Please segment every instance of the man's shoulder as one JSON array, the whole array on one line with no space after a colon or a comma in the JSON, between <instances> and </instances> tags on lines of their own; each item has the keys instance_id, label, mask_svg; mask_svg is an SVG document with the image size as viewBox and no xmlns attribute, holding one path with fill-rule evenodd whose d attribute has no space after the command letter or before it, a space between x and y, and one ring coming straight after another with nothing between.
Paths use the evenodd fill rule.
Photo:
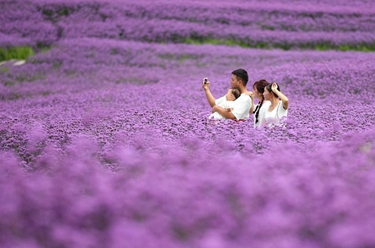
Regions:
<instances>
[{"instance_id":1,"label":"man's shoulder","mask_svg":"<svg viewBox=\"0 0 375 248\"><path fill-rule=\"evenodd\" d=\"M250 101L251 101L250 95L249 97L248 95L244 93L243 92L237 100L239 100L243 102Z\"/></svg>"},{"instance_id":2,"label":"man's shoulder","mask_svg":"<svg viewBox=\"0 0 375 248\"><path fill-rule=\"evenodd\" d=\"M243 94L238 98L236 99L235 104L235 108L250 108L252 103L251 104L251 99L248 95L244 94Z\"/></svg>"}]
</instances>

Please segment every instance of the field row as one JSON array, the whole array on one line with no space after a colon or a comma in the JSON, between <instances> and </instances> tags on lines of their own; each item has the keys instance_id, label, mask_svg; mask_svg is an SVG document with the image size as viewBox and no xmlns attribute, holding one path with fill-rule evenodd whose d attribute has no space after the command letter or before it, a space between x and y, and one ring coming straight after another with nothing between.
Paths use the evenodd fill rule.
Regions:
<instances>
[{"instance_id":1,"label":"field row","mask_svg":"<svg viewBox=\"0 0 375 248\"><path fill-rule=\"evenodd\" d=\"M0 34L12 37L16 43L25 42L33 46L47 46L65 38L79 38L86 37L107 38L119 40L133 40L163 43L167 42L178 43L205 43L235 45L260 48L281 48L286 50L295 48L324 50L331 49L371 51L375 50L375 36L373 32L375 28L375 10L370 8L346 7L339 8L335 6L319 5L296 5L292 3L265 4L255 3L242 4L219 2L213 6L208 2L199 3L193 2L186 2L182 3L143 1L135 3L111 1L98 2L78 1L52 2L36 0L26 2L20 1L2 3L2 10L0 21L8 23L0 28ZM9 45L5 39L0 46Z\"/></svg>"},{"instance_id":2,"label":"field row","mask_svg":"<svg viewBox=\"0 0 375 248\"><path fill-rule=\"evenodd\" d=\"M348 131L357 132L371 128L375 121L374 113L367 110L373 108L374 84L371 79L375 67L372 54L353 52L327 52L267 51L220 46L205 45L201 46L174 44L165 45L97 39L77 39L61 41L52 48L29 59L24 65L15 66L10 62L0 66L1 94L2 149L15 151L27 162L35 161L28 148L29 133L38 126L43 130L40 143L45 144L51 143L64 150L77 135L88 135L105 147L115 145L118 140L133 142L132 136L152 130L150 138L167 142L179 142L181 137L200 137L210 144L222 139L229 140L240 140L242 136L250 137L232 146L231 150L254 153L263 153L270 140L266 134L277 133L278 142L296 142L309 145L319 141L329 142L342 140ZM287 131L281 128L259 133L252 128L252 119L237 126L236 133L231 130L233 123L214 124L206 121L210 111L201 86L201 79L206 76L210 78L212 91L215 97L221 97L229 86L230 72L238 67L249 70L250 80L248 87L250 91L253 82L262 78L279 83L282 90L291 100Z\"/></svg>"}]
</instances>

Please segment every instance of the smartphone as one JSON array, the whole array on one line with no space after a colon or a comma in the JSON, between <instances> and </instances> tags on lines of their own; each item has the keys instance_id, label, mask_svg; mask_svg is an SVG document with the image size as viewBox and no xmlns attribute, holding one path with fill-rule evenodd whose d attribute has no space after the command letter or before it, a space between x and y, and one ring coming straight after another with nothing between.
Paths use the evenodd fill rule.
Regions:
<instances>
[{"instance_id":1,"label":"smartphone","mask_svg":"<svg viewBox=\"0 0 375 248\"><path fill-rule=\"evenodd\" d=\"M206 84L208 80L208 78L204 78L203 80L203 84Z\"/></svg>"}]
</instances>

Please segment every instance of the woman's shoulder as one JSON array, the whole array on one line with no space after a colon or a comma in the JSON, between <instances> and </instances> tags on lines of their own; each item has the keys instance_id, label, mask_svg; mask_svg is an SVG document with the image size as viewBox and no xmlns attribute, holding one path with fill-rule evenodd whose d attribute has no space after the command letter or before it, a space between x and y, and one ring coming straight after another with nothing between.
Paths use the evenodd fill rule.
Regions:
<instances>
[{"instance_id":1,"label":"woman's shoulder","mask_svg":"<svg viewBox=\"0 0 375 248\"><path fill-rule=\"evenodd\" d=\"M282 113L280 114L287 113L288 109L284 109L283 105L283 101L282 103L281 99L278 105L278 110L279 114Z\"/></svg>"}]
</instances>

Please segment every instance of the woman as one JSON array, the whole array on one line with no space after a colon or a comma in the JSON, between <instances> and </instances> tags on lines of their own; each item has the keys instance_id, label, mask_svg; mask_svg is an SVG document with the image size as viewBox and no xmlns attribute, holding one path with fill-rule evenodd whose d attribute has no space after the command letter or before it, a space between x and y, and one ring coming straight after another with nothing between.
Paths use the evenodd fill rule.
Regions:
<instances>
[{"instance_id":1,"label":"woman","mask_svg":"<svg viewBox=\"0 0 375 248\"><path fill-rule=\"evenodd\" d=\"M258 99L258 104L254 105L254 99L252 99L253 105L253 106L250 112L254 114L254 128L261 127L263 124L265 111L267 110L271 103L269 101L265 101L264 98L263 94L266 86L270 84L264 79L260 79L262 80L256 81L253 85L253 93L251 97L254 98L254 97Z\"/></svg>"},{"instance_id":2,"label":"woman","mask_svg":"<svg viewBox=\"0 0 375 248\"><path fill-rule=\"evenodd\" d=\"M274 82L273 83L266 86L263 95L265 100L270 102L271 103L266 112L265 110L264 117L264 124L270 126L276 125L280 125L282 118L287 116L289 101L287 97L282 93L281 94L280 89L278 85Z\"/></svg>"}]
</instances>

